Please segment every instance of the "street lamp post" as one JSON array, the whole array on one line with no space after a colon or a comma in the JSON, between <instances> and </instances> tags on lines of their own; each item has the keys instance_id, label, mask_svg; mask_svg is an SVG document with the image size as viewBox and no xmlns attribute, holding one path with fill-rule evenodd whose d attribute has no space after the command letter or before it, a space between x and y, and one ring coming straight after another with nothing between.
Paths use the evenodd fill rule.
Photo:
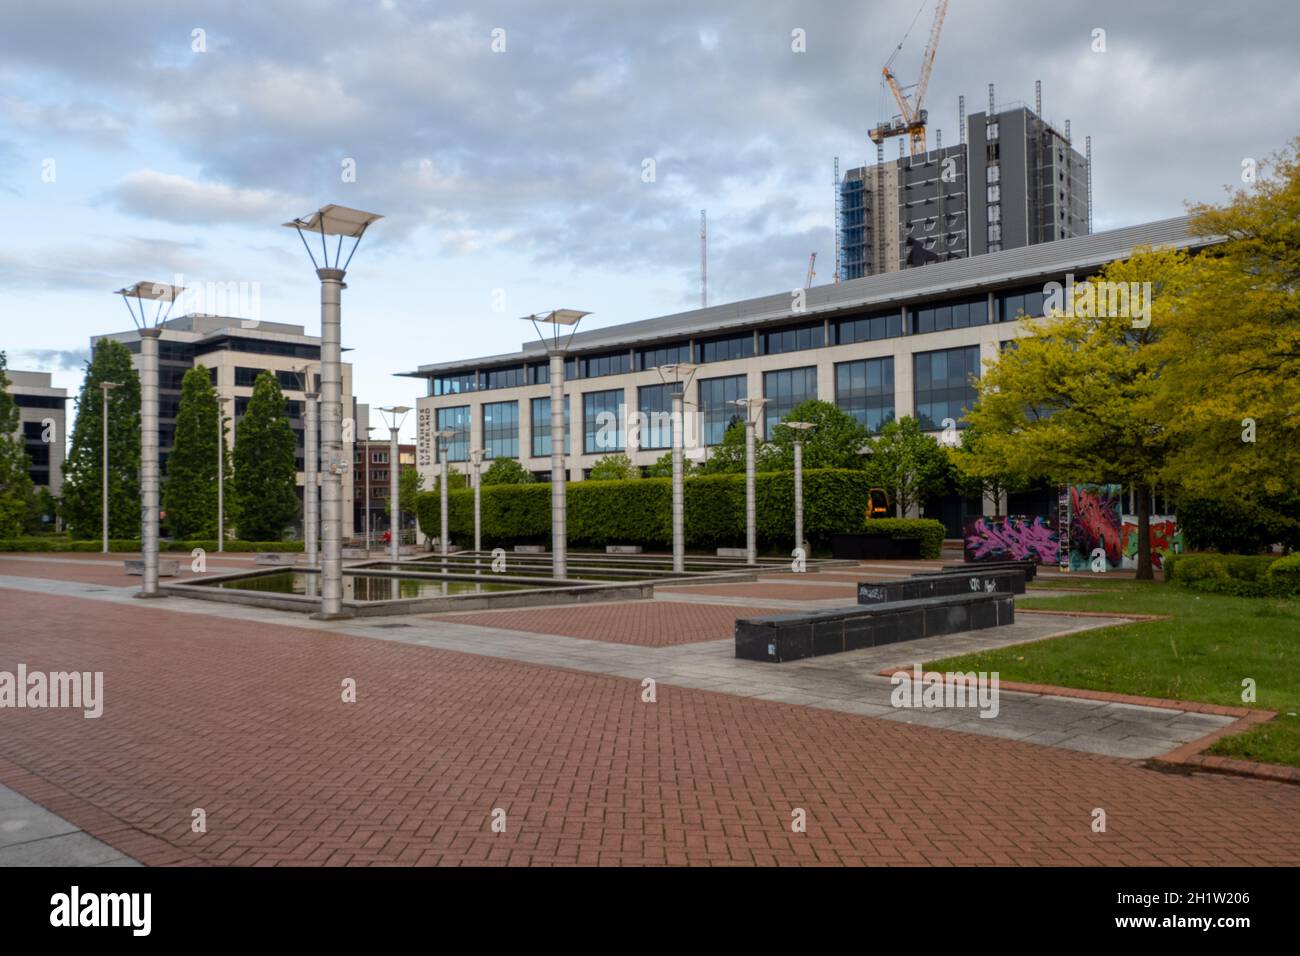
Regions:
<instances>
[{"instance_id":1,"label":"street lamp post","mask_svg":"<svg viewBox=\"0 0 1300 956\"><path fill-rule=\"evenodd\" d=\"M684 394L696 370L695 364L675 363L656 367L662 382L672 386L671 439L672 469L672 540L674 573L684 573L684 481L683 450Z\"/></svg>"},{"instance_id":2,"label":"street lamp post","mask_svg":"<svg viewBox=\"0 0 1300 956\"><path fill-rule=\"evenodd\" d=\"M474 549L476 553L482 550L481 533L481 468L485 454L485 449L474 449L470 453L474 474Z\"/></svg>"},{"instance_id":3,"label":"street lamp post","mask_svg":"<svg viewBox=\"0 0 1300 956\"><path fill-rule=\"evenodd\" d=\"M783 421L781 425L795 430L795 437L793 445L795 522L795 548L804 548L805 558L807 554L803 533L803 501L802 478L802 435L806 431L816 427L814 423L795 421Z\"/></svg>"},{"instance_id":4,"label":"street lamp post","mask_svg":"<svg viewBox=\"0 0 1300 956\"><path fill-rule=\"evenodd\" d=\"M349 616L343 613L342 602L342 476L350 464L342 459L341 294L348 265L368 227L382 216L331 204L283 225L297 230L321 283L321 448L324 471L321 489L321 606L316 619L332 619ZM319 233L323 260L318 264L303 232ZM354 243L347 259L340 264L343 237L354 238ZM325 236L339 237L332 262Z\"/></svg>"},{"instance_id":5,"label":"street lamp post","mask_svg":"<svg viewBox=\"0 0 1300 956\"><path fill-rule=\"evenodd\" d=\"M108 422L109 394L112 389L119 387L119 383L101 382L99 386L101 390L102 400L101 412L102 418L102 552L108 555L110 530L109 517L109 435Z\"/></svg>"},{"instance_id":6,"label":"street lamp post","mask_svg":"<svg viewBox=\"0 0 1300 956\"><path fill-rule=\"evenodd\" d=\"M317 403L320 398L309 365L302 368L304 399L304 547L307 565L314 568L317 564L320 529L319 488L319 420Z\"/></svg>"},{"instance_id":7,"label":"street lamp post","mask_svg":"<svg viewBox=\"0 0 1300 956\"><path fill-rule=\"evenodd\" d=\"M757 565L756 530L756 428L766 401L763 397L750 399L737 399L732 402L745 410L746 458L746 564Z\"/></svg>"},{"instance_id":8,"label":"street lamp post","mask_svg":"<svg viewBox=\"0 0 1300 956\"><path fill-rule=\"evenodd\" d=\"M440 465L440 554L445 560L449 553L448 481L449 463L447 459L447 440L458 434L453 430L439 430L434 432L434 437L438 444ZM443 571L447 570L444 559Z\"/></svg>"},{"instance_id":9,"label":"street lamp post","mask_svg":"<svg viewBox=\"0 0 1300 956\"><path fill-rule=\"evenodd\" d=\"M532 322L549 356L549 367L551 434L552 560L553 579L564 579L567 574L566 480L564 450L564 395L565 355L580 322L590 312L568 309L558 309L548 312L523 317ZM572 327L568 336L561 345L561 327ZM551 326L550 340L537 323L545 323Z\"/></svg>"},{"instance_id":10,"label":"street lamp post","mask_svg":"<svg viewBox=\"0 0 1300 956\"><path fill-rule=\"evenodd\" d=\"M406 415L411 409L405 406L392 406L379 409L389 426L390 437L390 559L395 562L399 559L400 509L399 456L399 431Z\"/></svg>"},{"instance_id":11,"label":"street lamp post","mask_svg":"<svg viewBox=\"0 0 1300 956\"><path fill-rule=\"evenodd\" d=\"M230 396L218 396L217 402L218 412L218 451L217 462L218 468L217 549L218 553L224 553L224 537L225 533L224 512L224 465L225 442L224 434L225 416L225 404L231 400Z\"/></svg>"},{"instance_id":12,"label":"street lamp post","mask_svg":"<svg viewBox=\"0 0 1300 956\"><path fill-rule=\"evenodd\" d=\"M141 534L143 573L142 589L134 596L142 598L154 598L163 596L158 587L159 564L158 356L161 328L183 288L162 283L138 282L132 286L118 290L138 330L141 344L141 461L142 529ZM146 313L145 299L157 303L152 319ZM137 302L134 309L130 303L133 298Z\"/></svg>"}]
</instances>

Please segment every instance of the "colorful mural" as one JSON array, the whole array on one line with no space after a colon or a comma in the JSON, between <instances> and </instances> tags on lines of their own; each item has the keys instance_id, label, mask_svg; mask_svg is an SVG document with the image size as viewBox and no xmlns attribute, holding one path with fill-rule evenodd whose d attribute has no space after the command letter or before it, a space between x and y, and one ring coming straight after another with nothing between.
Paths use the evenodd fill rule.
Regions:
<instances>
[{"instance_id":1,"label":"colorful mural","mask_svg":"<svg viewBox=\"0 0 1300 956\"><path fill-rule=\"evenodd\" d=\"M1069 490L1069 514L1068 537L1070 570L1091 570L1092 554L1099 547L1105 554L1106 570L1120 569L1122 562L1121 488L1116 484L1102 485L1070 485Z\"/></svg>"},{"instance_id":2,"label":"colorful mural","mask_svg":"<svg viewBox=\"0 0 1300 956\"><path fill-rule=\"evenodd\" d=\"M1161 552L1170 550L1177 555L1183 552L1183 534L1176 524L1176 516L1150 516L1150 547L1153 566L1157 569L1162 569ZM1122 521L1123 541L1122 566L1127 569L1135 569L1137 565L1138 537L1138 524L1137 517L1132 515L1124 515Z\"/></svg>"},{"instance_id":3,"label":"colorful mural","mask_svg":"<svg viewBox=\"0 0 1300 956\"><path fill-rule=\"evenodd\" d=\"M1054 564L1058 560L1059 546L1057 531L1041 516L968 517L964 523L964 561L969 562L1020 560L1034 560L1040 563Z\"/></svg>"}]
</instances>

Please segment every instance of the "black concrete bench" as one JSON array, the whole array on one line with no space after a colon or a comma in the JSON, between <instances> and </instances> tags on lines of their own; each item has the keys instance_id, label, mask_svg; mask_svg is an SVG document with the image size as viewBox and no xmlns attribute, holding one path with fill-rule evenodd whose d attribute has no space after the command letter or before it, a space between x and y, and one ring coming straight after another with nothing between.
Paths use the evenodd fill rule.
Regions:
<instances>
[{"instance_id":1,"label":"black concrete bench","mask_svg":"<svg viewBox=\"0 0 1300 956\"><path fill-rule=\"evenodd\" d=\"M1023 569L1012 570L1000 570L988 571L972 569L966 573L916 576L911 578L882 581L863 581L858 584L858 605L867 605L951 595L996 592L1001 593L1024 594L1026 587Z\"/></svg>"},{"instance_id":2,"label":"black concrete bench","mask_svg":"<svg viewBox=\"0 0 1300 956\"><path fill-rule=\"evenodd\" d=\"M945 565L941 569L916 572L913 577L1005 570L1023 569L1026 580L1031 581L1035 579L1038 566L1037 562L1027 561L981 562Z\"/></svg>"},{"instance_id":3,"label":"black concrete bench","mask_svg":"<svg viewBox=\"0 0 1300 956\"><path fill-rule=\"evenodd\" d=\"M934 597L881 604L796 613L737 621L735 631L735 656L740 659L779 662L824 655L941 635L1010 624L1014 619L1014 601L1010 593L980 593Z\"/></svg>"}]
</instances>

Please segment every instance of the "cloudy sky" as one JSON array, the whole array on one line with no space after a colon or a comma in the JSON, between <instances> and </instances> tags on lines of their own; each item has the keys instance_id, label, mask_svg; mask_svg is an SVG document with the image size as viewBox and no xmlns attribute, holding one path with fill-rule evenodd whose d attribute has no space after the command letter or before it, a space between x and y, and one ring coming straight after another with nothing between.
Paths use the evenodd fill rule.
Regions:
<instances>
[{"instance_id":1,"label":"cloudy sky","mask_svg":"<svg viewBox=\"0 0 1300 956\"><path fill-rule=\"evenodd\" d=\"M710 303L797 287L815 250L819 284L833 278L832 157L848 167L875 155L865 130L889 113L879 69L906 34L896 67L905 80L915 74L935 0L682 0L530 2L385 0L39 0L0 0L0 343L13 367L51 370L58 384L76 390L90 335L130 326L126 310L109 292L137 280L256 284L260 318L319 328L318 286L298 237L278 224L330 201L383 213L351 265L343 330L361 401L411 404L421 382L392 375L428 363L517 349L531 329L516 317L556 306L591 309L591 327L681 311L699 302L699 211L708 209ZM998 104L1033 103L1035 79L1042 79L1045 116L1093 138L1095 226L1099 230L1182 213L1186 201L1217 201L1248 158L1262 159L1300 132L1300 77L1295 69L1300 7L1295 1L951 0L927 101L932 127L957 142L957 95L978 111L995 83ZM806 52L792 50L794 30L804 31ZM1094 51L1097 29L1105 30L1105 52Z\"/></svg>"}]
</instances>

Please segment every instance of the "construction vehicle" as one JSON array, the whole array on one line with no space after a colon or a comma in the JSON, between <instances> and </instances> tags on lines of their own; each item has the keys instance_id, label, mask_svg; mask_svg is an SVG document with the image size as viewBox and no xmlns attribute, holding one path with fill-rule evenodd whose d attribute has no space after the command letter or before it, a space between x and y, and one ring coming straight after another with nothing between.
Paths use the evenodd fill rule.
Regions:
<instances>
[{"instance_id":1,"label":"construction vehicle","mask_svg":"<svg viewBox=\"0 0 1300 956\"><path fill-rule=\"evenodd\" d=\"M867 512L866 516L868 520L873 518L888 517L892 516L892 507L888 493L884 488L870 488Z\"/></svg>"},{"instance_id":2,"label":"construction vehicle","mask_svg":"<svg viewBox=\"0 0 1300 956\"><path fill-rule=\"evenodd\" d=\"M901 112L890 121L880 123L868 133L870 139L880 147L888 137L907 135L910 142L910 154L914 156L927 152L926 125L929 116L923 105L949 0L937 0L930 36L922 58L919 77L916 83L908 87L900 86L893 69L894 62L907 38L906 34L882 69L883 80L893 95Z\"/></svg>"}]
</instances>

